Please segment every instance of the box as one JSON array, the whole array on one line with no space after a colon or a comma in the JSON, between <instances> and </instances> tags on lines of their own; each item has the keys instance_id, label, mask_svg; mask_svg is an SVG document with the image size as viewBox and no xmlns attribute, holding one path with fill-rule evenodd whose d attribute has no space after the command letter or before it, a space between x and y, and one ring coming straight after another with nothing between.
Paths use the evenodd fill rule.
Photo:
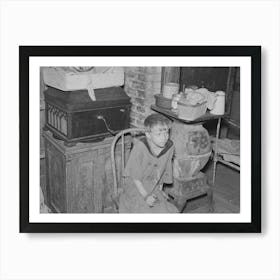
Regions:
<instances>
[{"instance_id":1,"label":"box","mask_svg":"<svg viewBox=\"0 0 280 280\"><path fill-rule=\"evenodd\" d=\"M129 127L129 117L131 104L130 99L121 87L114 87L103 89L95 89L96 101L92 101L89 96L87 90L71 91L63 91L50 87L44 92L46 105L45 114L46 123L45 126L45 130L49 130L58 138L64 140L66 145L71 145L80 142L100 140L111 134L112 131L116 133Z\"/></svg>"},{"instance_id":2,"label":"box","mask_svg":"<svg viewBox=\"0 0 280 280\"><path fill-rule=\"evenodd\" d=\"M92 67L92 70L83 72L75 71L75 67L45 67L43 70L43 79L45 84L52 87L65 91L72 91L91 88L96 89L120 86L124 85L124 71L122 67Z\"/></svg>"},{"instance_id":3,"label":"box","mask_svg":"<svg viewBox=\"0 0 280 280\"><path fill-rule=\"evenodd\" d=\"M171 110L172 106L172 99L167 98L165 97L161 94L156 94L155 97L156 100L155 105L160 108Z\"/></svg>"},{"instance_id":4,"label":"box","mask_svg":"<svg viewBox=\"0 0 280 280\"><path fill-rule=\"evenodd\" d=\"M207 103L206 101L202 103L194 105L182 103L183 102L178 102L178 116L180 119L189 120L189 121L194 120L202 116L206 113L207 107Z\"/></svg>"}]
</instances>

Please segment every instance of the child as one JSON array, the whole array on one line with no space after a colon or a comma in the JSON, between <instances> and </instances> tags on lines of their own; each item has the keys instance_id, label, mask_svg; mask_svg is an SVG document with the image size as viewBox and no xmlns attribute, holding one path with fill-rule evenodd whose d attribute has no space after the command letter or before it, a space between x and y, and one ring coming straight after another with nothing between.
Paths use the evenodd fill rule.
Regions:
<instances>
[{"instance_id":1,"label":"child","mask_svg":"<svg viewBox=\"0 0 280 280\"><path fill-rule=\"evenodd\" d=\"M146 118L144 122L145 130L145 136L135 144L130 154L124 173L125 179L124 190L120 197L119 210L120 213L178 213L177 209L173 204L169 203L163 193L162 188L163 183L171 184L173 180L172 171L172 160L174 153L174 147L173 143L169 138L169 133L170 123L169 119L159 114L152 114Z\"/></svg>"}]
</instances>

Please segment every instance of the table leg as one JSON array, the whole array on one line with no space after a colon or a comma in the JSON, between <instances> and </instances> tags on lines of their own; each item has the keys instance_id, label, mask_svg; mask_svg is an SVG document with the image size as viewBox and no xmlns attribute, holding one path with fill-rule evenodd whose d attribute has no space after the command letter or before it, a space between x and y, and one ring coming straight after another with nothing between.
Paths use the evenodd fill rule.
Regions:
<instances>
[{"instance_id":1,"label":"table leg","mask_svg":"<svg viewBox=\"0 0 280 280\"><path fill-rule=\"evenodd\" d=\"M220 133L221 119L222 118L219 118L217 124L216 132L215 145L213 161L214 161L213 174L213 186L215 183L216 171L217 163L217 159L218 145L218 141Z\"/></svg>"}]
</instances>

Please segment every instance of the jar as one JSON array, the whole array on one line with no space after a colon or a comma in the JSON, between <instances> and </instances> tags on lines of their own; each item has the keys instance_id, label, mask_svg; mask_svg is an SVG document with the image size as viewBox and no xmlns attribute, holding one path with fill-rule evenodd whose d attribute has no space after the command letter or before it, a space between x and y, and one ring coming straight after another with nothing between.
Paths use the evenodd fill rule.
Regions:
<instances>
[{"instance_id":1,"label":"jar","mask_svg":"<svg viewBox=\"0 0 280 280\"><path fill-rule=\"evenodd\" d=\"M223 115L225 112L225 92L223 91L218 91L216 92L215 93L215 100L213 105L213 109L211 110L210 111L211 114L218 115Z\"/></svg>"}]
</instances>

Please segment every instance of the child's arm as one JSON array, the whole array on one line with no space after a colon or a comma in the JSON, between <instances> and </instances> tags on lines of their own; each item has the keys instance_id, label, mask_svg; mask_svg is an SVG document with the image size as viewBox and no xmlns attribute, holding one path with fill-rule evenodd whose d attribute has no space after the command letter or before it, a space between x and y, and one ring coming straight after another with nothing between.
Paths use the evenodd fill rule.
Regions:
<instances>
[{"instance_id":1,"label":"child's arm","mask_svg":"<svg viewBox=\"0 0 280 280\"><path fill-rule=\"evenodd\" d=\"M141 181L133 179L134 182L138 190L143 197L143 198L150 207L154 206L157 201L157 197L156 196L152 194L153 195L149 195L145 189Z\"/></svg>"},{"instance_id":2,"label":"child's arm","mask_svg":"<svg viewBox=\"0 0 280 280\"><path fill-rule=\"evenodd\" d=\"M141 181L133 179L134 182L138 190L143 197L143 198L147 197L148 194L143 185Z\"/></svg>"}]
</instances>

